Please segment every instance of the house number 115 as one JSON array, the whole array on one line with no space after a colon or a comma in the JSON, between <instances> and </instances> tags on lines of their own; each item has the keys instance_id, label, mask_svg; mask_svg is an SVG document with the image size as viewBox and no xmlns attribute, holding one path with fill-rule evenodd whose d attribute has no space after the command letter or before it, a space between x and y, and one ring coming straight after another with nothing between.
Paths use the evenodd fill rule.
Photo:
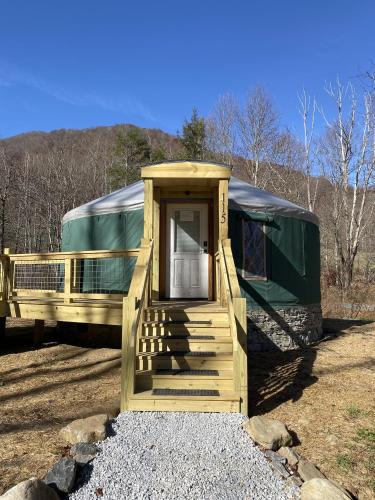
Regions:
<instances>
[{"instance_id":1,"label":"house number 115","mask_svg":"<svg viewBox=\"0 0 375 500\"><path fill-rule=\"evenodd\" d=\"M222 193L222 205L221 222L222 224L226 222L226 218L225 203L225 195L226 194Z\"/></svg>"}]
</instances>

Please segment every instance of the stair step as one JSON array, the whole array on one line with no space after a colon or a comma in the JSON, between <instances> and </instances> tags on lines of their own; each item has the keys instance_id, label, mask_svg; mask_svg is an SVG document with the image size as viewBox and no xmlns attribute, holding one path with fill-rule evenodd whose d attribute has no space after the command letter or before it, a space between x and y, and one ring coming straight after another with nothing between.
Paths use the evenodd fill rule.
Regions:
<instances>
[{"instance_id":1,"label":"stair step","mask_svg":"<svg viewBox=\"0 0 375 500\"><path fill-rule=\"evenodd\" d=\"M169 375L176 376L184 377L197 376L219 376L219 370L198 369L196 370L182 369L160 370L160 369L155 371L154 376L171 376Z\"/></svg>"},{"instance_id":2,"label":"stair step","mask_svg":"<svg viewBox=\"0 0 375 500\"><path fill-rule=\"evenodd\" d=\"M217 337L218 336L230 337L229 323L225 326L219 326L216 324L198 325L194 324L190 325L186 324L180 325L182 324L159 325L154 323L152 324L143 324L143 336L152 336L154 335L162 337L168 337L178 335L182 338L194 335L208 335L213 334Z\"/></svg>"},{"instance_id":3,"label":"stair step","mask_svg":"<svg viewBox=\"0 0 375 500\"><path fill-rule=\"evenodd\" d=\"M184 351L163 351L156 353L155 354L155 355L160 356L170 356L199 357L214 357L218 354L214 351L193 351L188 350ZM153 354L155 353L150 353Z\"/></svg>"},{"instance_id":4,"label":"stair step","mask_svg":"<svg viewBox=\"0 0 375 500\"><path fill-rule=\"evenodd\" d=\"M216 396L214 397L220 396L220 391L216 390L208 389L178 389L162 388L157 389L152 389L152 396L174 396L172 397L181 396L205 396L203 397L212 396Z\"/></svg>"},{"instance_id":5,"label":"stair step","mask_svg":"<svg viewBox=\"0 0 375 500\"><path fill-rule=\"evenodd\" d=\"M159 369L152 371L145 371L137 372L137 387L142 390L160 388L167 389L199 389L232 390L234 389L233 373L232 370L199 369L189 369L178 368L174 369Z\"/></svg>"},{"instance_id":6,"label":"stair step","mask_svg":"<svg viewBox=\"0 0 375 500\"><path fill-rule=\"evenodd\" d=\"M128 405L127 407L129 411L171 411L176 412L180 411L191 412L240 412L240 400L219 396L220 397L205 396L207 397L197 396L184 397L178 396L155 396L150 393L148 397L136 395L128 401Z\"/></svg>"},{"instance_id":7,"label":"stair step","mask_svg":"<svg viewBox=\"0 0 375 500\"><path fill-rule=\"evenodd\" d=\"M202 395L196 394L188 396L186 395L173 395L173 399L174 398L197 400L212 400L219 399L229 401L238 401L239 403L240 397L236 392L232 391L215 391L215 393L211 395ZM153 390L150 390L137 393L131 396L131 399L155 399L155 394L153 394ZM163 395L161 394L156 398L165 399L171 399L171 394L167 394ZM217 396L216 392L218 392Z\"/></svg>"},{"instance_id":8,"label":"stair step","mask_svg":"<svg viewBox=\"0 0 375 500\"><path fill-rule=\"evenodd\" d=\"M168 321L173 322L201 322L203 317L206 321L228 321L228 312L224 310L218 311L195 311L189 310L171 311L167 311L147 310L145 314L145 321L164 322Z\"/></svg>"},{"instance_id":9,"label":"stair step","mask_svg":"<svg viewBox=\"0 0 375 500\"><path fill-rule=\"evenodd\" d=\"M231 337L220 337L216 338L212 336L208 338L201 337L195 336L197 337L182 338L170 337L166 338L162 337L140 337L140 352L153 352L170 353L177 352L181 353L190 352L205 352L209 349L210 352L232 352L232 341Z\"/></svg>"},{"instance_id":10,"label":"stair step","mask_svg":"<svg viewBox=\"0 0 375 500\"><path fill-rule=\"evenodd\" d=\"M200 321L196 320L194 321L182 320L160 320L152 321L154 320L144 321L143 324L145 326L170 326L174 325L179 326L211 326L213 321L209 320Z\"/></svg>"},{"instance_id":11,"label":"stair step","mask_svg":"<svg viewBox=\"0 0 375 500\"><path fill-rule=\"evenodd\" d=\"M214 335L190 335L172 334L168 336L167 337L163 335L156 335L150 336L144 335L139 338L143 341L148 340L177 340L200 341L215 340L218 338ZM220 338L219 342L226 342ZM231 341L231 339L228 340Z\"/></svg>"},{"instance_id":12,"label":"stair step","mask_svg":"<svg viewBox=\"0 0 375 500\"><path fill-rule=\"evenodd\" d=\"M180 352L172 352L171 351L164 353L144 353L146 354L139 353L138 360L138 370L144 370L167 369L207 369L232 370L233 366L233 355L230 353L220 353L211 352L207 353L190 351L186 353Z\"/></svg>"},{"instance_id":13,"label":"stair step","mask_svg":"<svg viewBox=\"0 0 375 500\"><path fill-rule=\"evenodd\" d=\"M173 394L157 395L153 394L153 389L135 394L128 400L128 409L135 411L182 411L205 412L238 412L240 408L240 399L237 393L230 391L215 391L215 395L171 395Z\"/></svg>"}]
</instances>

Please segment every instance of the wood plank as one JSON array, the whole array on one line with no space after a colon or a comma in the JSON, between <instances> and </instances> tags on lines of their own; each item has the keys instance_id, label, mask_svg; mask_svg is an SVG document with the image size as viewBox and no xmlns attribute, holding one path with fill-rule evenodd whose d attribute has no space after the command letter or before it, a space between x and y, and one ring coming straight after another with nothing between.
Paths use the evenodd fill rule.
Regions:
<instances>
[{"instance_id":1,"label":"wood plank","mask_svg":"<svg viewBox=\"0 0 375 500\"><path fill-rule=\"evenodd\" d=\"M156 165L149 166L141 168L141 178L174 178L176 179L181 178L204 178L225 179L229 179L231 175L231 168L211 163L207 163L184 161L179 162L173 162L163 163Z\"/></svg>"},{"instance_id":2,"label":"wood plank","mask_svg":"<svg viewBox=\"0 0 375 500\"><path fill-rule=\"evenodd\" d=\"M196 199L213 199L213 190L208 190L206 186L194 185L191 190L190 188L188 193L186 189L179 189L167 187L160 187L160 198L184 199L187 201L191 202Z\"/></svg>"},{"instance_id":3,"label":"wood plank","mask_svg":"<svg viewBox=\"0 0 375 500\"><path fill-rule=\"evenodd\" d=\"M114 307L109 305L77 304L58 304L53 303L47 304L33 303L11 302L9 305L9 311L8 315L12 317L27 319L34 319L58 321L85 323L112 325L122 325L122 307Z\"/></svg>"},{"instance_id":4,"label":"wood plank","mask_svg":"<svg viewBox=\"0 0 375 500\"><path fill-rule=\"evenodd\" d=\"M136 300L134 296L125 298L124 297L123 306L122 337L122 353L121 376L121 411L126 411L130 405L128 405L129 397L134 393L135 369L135 365L134 338L132 338L132 329L134 316L136 308Z\"/></svg>"},{"instance_id":5,"label":"wood plank","mask_svg":"<svg viewBox=\"0 0 375 500\"><path fill-rule=\"evenodd\" d=\"M240 405L240 410L243 415L248 416L248 369L247 362L248 364L247 355L247 307L245 298L234 298L233 303L237 326L237 342L238 346L235 352L234 365L235 373L236 371L235 377L238 381L236 390L239 392L241 400Z\"/></svg>"},{"instance_id":6,"label":"wood plank","mask_svg":"<svg viewBox=\"0 0 375 500\"><path fill-rule=\"evenodd\" d=\"M164 326L143 326L143 335L148 336L158 335L163 337L167 337L175 335L187 335L185 336L194 335L212 335L213 333L217 336L230 337L229 324L225 327L219 327L215 325L210 325L207 327L201 326L203 327L193 326L173 325L162 327Z\"/></svg>"},{"instance_id":7,"label":"wood plank","mask_svg":"<svg viewBox=\"0 0 375 500\"><path fill-rule=\"evenodd\" d=\"M18 261L32 261L51 260L55 262L57 260L63 262L65 258L79 259L104 258L133 257L138 255L140 249L136 248L137 249L119 250L108 250L73 252L37 253L39 254L12 254L9 256L11 261L17 262Z\"/></svg>"},{"instance_id":8,"label":"wood plank","mask_svg":"<svg viewBox=\"0 0 375 500\"><path fill-rule=\"evenodd\" d=\"M241 294L236 268L234 262L231 246L231 242L230 238L225 240L222 240L223 252L225 259L226 268L232 296L234 298L241 298Z\"/></svg>"},{"instance_id":9,"label":"wood plank","mask_svg":"<svg viewBox=\"0 0 375 500\"><path fill-rule=\"evenodd\" d=\"M172 356L140 356L141 365L145 365L139 369L175 369L179 368L190 369L206 369L229 370L233 368L233 356L232 354L228 356L219 355L215 357L196 357Z\"/></svg>"},{"instance_id":10,"label":"wood plank","mask_svg":"<svg viewBox=\"0 0 375 500\"><path fill-rule=\"evenodd\" d=\"M149 399L130 399L128 409L132 411L169 411L208 412L239 412L239 403L236 401L227 401L223 400L211 401L196 401L169 399L171 400Z\"/></svg>"},{"instance_id":11,"label":"wood plank","mask_svg":"<svg viewBox=\"0 0 375 500\"><path fill-rule=\"evenodd\" d=\"M197 376L194 376L184 380L180 380L180 377L168 378L151 377L151 380L146 379L142 381L143 377L138 376L137 381L137 388L140 390L146 390L151 387L155 389L197 389L220 390L225 391L223 390L233 391L234 388L233 379L224 379L216 377L216 379L203 379Z\"/></svg>"},{"instance_id":12,"label":"wood plank","mask_svg":"<svg viewBox=\"0 0 375 500\"><path fill-rule=\"evenodd\" d=\"M72 291L72 261L69 257L65 259L64 272L64 303L67 304L71 303L72 301L71 295Z\"/></svg>"}]
</instances>

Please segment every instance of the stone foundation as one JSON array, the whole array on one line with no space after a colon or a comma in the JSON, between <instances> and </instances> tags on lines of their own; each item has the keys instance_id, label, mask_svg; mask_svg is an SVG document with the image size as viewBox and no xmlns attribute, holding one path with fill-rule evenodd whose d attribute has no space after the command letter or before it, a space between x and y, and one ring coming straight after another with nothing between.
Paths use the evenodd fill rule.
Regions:
<instances>
[{"instance_id":1,"label":"stone foundation","mask_svg":"<svg viewBox=\"0 0 375 500\"><path fill-rule=\"evenodd\" d=\"M273 308L268 311L262 309L256 310L251 310L247 312L248 320L248 350L251 352L261 351L290 350L304 347L321 339L322 335L322 317L321 306L320 305L297 306L292 308L278 309Z\"/></svg>"}]
</instances>

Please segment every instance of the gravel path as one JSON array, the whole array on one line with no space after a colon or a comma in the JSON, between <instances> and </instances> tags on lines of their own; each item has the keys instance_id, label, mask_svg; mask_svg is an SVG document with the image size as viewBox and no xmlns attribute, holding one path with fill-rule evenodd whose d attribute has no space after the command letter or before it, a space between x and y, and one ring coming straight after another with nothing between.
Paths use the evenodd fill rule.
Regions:
<instances>
[{"instance_id":1,"label":"gravel path","mask_svg":"<svg viewBox=\"0 0 375 500\"><path fill-rule=\"evenodd\" d=\"M244 418L241 414L196 413L126 412L119 415L112 425L112 435L99 445L100 451L96 458L84 471L81 478L81 487L68 497L73 500L104 499L108 500L135 499L171 499L175 500L190 499L230 499L279 500L298 498L298 489L290 486L276 477L267 461L240 426ZM99 487L103 492L103 496L98 497L95 491Z\"/></svg>"}]
</instances>

